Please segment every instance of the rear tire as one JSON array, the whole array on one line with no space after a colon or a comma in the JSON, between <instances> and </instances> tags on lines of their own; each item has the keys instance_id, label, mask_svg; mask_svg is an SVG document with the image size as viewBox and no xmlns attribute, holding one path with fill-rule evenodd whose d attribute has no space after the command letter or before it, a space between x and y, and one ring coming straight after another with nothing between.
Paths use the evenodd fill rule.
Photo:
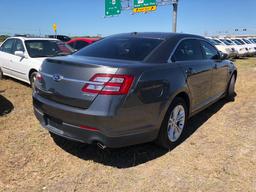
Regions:
<instances>
[{"instance_id":1,"label":"rear tire","mask_svg":"<svg viewBox=\"0 0 256 192\"><path fill-rule=\"evenodd\" d=\"M35 71L31 73L29 78L31 87L34 91L35 88L35 83L34 85L36 78L37 72Z\"/></svg>"},{"instance_id":2,"label":"rear tire","mask_svg":"<svg viewBox=\"0 0 256 192\"><path fill-rule=\"evenodd\" d=\"M0 79L1 81L4 77L2 69L0 67Z\"/></svg>"},{"instance_id":3,"label":"rear tire","mask_svg":"<svg viewBox=\"0 0 256 192\"><path fill-rule=\"evenodd\" d=\"M235 88L236 78L235 74L233 74L230 80L227 91L227 96L225 97L229 100L233 100L235 96Z\"/></svg>"},{"instance_id":4,"label":"rear tire","mask_svg":"<svg viewBox=\"0 0 256 192\"><path fill-rule=\"evenodd\" d=\"M169 150L173 148L179 144L183 137L187 127L188 113L188 108L186 103L182 98L176 97L178 98L175 98L168 110L162 123L156 143L160 146L164 148Z\"/></svg>"}]
</instances>

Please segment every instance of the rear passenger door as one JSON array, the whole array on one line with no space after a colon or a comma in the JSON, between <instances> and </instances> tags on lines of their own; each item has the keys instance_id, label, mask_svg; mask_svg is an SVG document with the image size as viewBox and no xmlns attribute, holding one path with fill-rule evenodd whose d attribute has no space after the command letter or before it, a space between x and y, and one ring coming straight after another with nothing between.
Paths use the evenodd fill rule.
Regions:
<instances>
[{"instance_id":1,"label":"rear passenger door","mask_svg":"<svg viewBox=\"0 0 256 192\"><path fill-rule=\"evenodd\" d=\"M175 51L172 59L180 65L184 72L185 77L190 91L192 102L191 106L192 112L196 111L209 102L212 78L212 73L213 63L208 61L204 59L200 43L200 41L196 39L186 39L181 42Z\"/></svg>"},{"instance_id":2,"label":"rear passenger door","mask_svg":"<svg viewBox=\"0 0 256 192\"><path fill-rule=\"evenodd\" d=\"M221 60L220 55L217 49L212 45L206 41L202 40L200 40L204 56L207 61L212 63L213 67L213 76L212 81L211 96L213 100L219 97L224 94L227 88L228 68L228 62L226 61Z\"/></svg>"},{"instance_id":3,"label":"rear passenger door","mask_svg":"<svg viewBox=\"0 0 256 192\"><path fill-rule=\"evenodd\" d=\"M15 51L20 51L24 53L25 55L25 50L23 42L19 39L16 39L15 42L13 49L13 56L11 61L11 65L10 65L13 70L13 74L16 75L14 76L22 80L26 80L27 76L28 66L26 64L26 60L28 59L15 55Z\"/></svg>"}]
</instances>

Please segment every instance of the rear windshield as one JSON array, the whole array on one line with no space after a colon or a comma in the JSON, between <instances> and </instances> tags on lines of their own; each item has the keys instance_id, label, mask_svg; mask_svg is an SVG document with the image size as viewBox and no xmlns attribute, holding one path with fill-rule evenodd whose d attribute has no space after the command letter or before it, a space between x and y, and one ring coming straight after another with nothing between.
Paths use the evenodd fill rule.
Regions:
<instances>
[{"instance_id":1,"label":"rear windshield","mask_svg":"<svg viewBox=\"0 0 256 192\"><path fill-rule=\"evenodd\" d=\"M99 41L75 53L75 55L84 56L103 58L117 59L124 60L141 61L145 59L163 40L149 38L127 37L110 37Z\"/></svg>"}]
</instances>

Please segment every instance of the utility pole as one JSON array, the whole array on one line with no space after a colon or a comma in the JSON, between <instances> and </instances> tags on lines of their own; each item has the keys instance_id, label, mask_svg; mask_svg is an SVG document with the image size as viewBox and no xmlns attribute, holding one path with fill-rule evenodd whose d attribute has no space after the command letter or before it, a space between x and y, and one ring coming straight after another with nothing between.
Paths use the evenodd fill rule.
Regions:
<instances>
[{"instance_id":1,"label":"utility pole","mask_svg":"<svg viewBox=\"0 0 256 192\"><path fill-rule=\"evenodd\" d=\"M177 18L178 4L178 0L172 0L173 8L173 17L172 26L172 30L175 34L177 30Z\"/></svg>"}]
</instances>

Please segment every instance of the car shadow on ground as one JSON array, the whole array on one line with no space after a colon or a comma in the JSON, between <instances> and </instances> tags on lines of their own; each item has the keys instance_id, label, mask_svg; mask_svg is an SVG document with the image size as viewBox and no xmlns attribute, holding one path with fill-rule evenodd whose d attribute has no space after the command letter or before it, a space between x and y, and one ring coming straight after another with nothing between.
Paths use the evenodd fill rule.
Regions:
<instances>
[{"instance_id":1,"label":"car shadow on ground","mask_svg":"<svg viewBox=\"0 0 256 192\"><path fill-rule=\"evenodd\" d=\"M1 94L0 96L0 116L6 115L7 114L11 112L14 108L13 104L7 99L3 96Z\"/></svg>"},{"instance_id":2,"label":"car shadow on ground","mask_svg":"<svg viewBox=\"0 0 256 192\"><path fill-rule=\"evenodd\" d=\"M95 162L114 167L119 168L128 168L136 166L147 162L162 156L170 151L164 150L153 143L149 143L132 146L118 149L107 149L103 150L95 145L88 145L67 140L62 138L58 136L52 135L52 137L56 144L65 151L80 158L84 160L92 160ZM203 124L212 116L217 112L228 102L226 99L222 99L205 110L194 116L189 120L189 127L180 143L175 146L172 150L176 147L182 143L188 138Z\"/></svg>"}]
</instances>

